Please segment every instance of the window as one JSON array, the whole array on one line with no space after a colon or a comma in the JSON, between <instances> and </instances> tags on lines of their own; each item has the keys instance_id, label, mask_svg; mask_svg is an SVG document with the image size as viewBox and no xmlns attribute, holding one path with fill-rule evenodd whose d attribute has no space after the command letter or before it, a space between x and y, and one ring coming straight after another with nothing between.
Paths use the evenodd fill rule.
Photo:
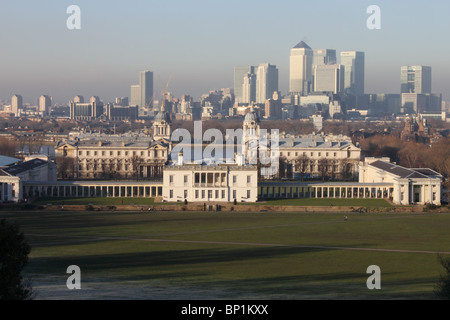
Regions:
<instances>
[{"instance_id":1,"label":"window","mask_svg":"<svg viewBox=\"0 0 450 320\"><path fill-rule=\"evenodd\" d=\"M94 151L94 156L97 156L97 151Z\"/></svg>"},{"instance_id":2,"label":"window","mask_svg":"<svg viewBox=\"0 0 450 320\"><path fill-rule=\"evenodd\" d=\"M172 185L173 181L173 175L170 175L169 177L169 181Z\"/></svg>"},{"instance_id":3,"label":"window","mask_svg":"<svg viewBox=\"0 0 450 320\"><path fill-rule=\"evenodd\" d=\"M184 175L184 183L187 184L188 182L188 175Z\"/></svg>"},{"instance_id":4,"label":"window","mask_svg":"<svg viewBox=\"0 0 450 320\"><path fill-rule=\"evenodd\" d=\"M205 190L202 190L202 199L206 198L205 197Z\"/></svg>"},{"instance_id":5,"label":"window","mask_svg":"<svg viewBox=\"0 0 450 320\"><path fill-rule=\"evenodd\" d=\"M184 190L184 199L187 199L188 197L188 190Z\"/></svg>"},{"instance_id":6,"label":"window","mask_svg":"<svg viewBox=\"0 0 450 320\"><path fill-rule=\"evenodd\" d=\"M105 156L105 151L102 151L102 156Z\"/></svg>"},{"instance_id":7,"label":"window","mask_svg":"<svg viewBox=\"0 0 450 320\"><path fill-rule=\"evenodd\" d=\"M319 152L318 154L319 158L321 156L321 152Z\"/></svg>"},{"instance_id":8,"label":"window","mask_svg":"<svg viewBox=\"0 0 450 320\"><path fill-rule=\"evenodd\" d=\"M334 157L338 156L337 155L336 151L335 153L334 151Z\"/></svg>"},{"instance_id":9,"label":"window","mask_svg":"<svg viewBox=\"0 0 450 320\"><path fill-rule=\"evenodd\" d=\"M199 197L199 190L195 190L195 198L198 199Z\"/></svg>"},{"instance_id":10,"label":"window","mask_svg":"<svg viewBox=\"0 0 450 320\"><path fill-rule=\"evenodd\" d=\"M86 151L86 155L89 156L90 155L90 151Z\"/></svg>"},{"instance_id":11,"label":"window","mask_svg":"<svg viewBox=\"0 0 450 320\"><path fill-rule=\"evenodd\" d=\"M121 151L118 151L117 154L119 156L121 156Z\"/></svg>"},{"instance_id":12,"label":"window","mask_svg":"<svg viewBox=\"0 0 450 320\"><path fill-rule=\"evenodd\" d=\"M225 199L225 190L222 190L222 199Z\"/></svg>"},{"instance_id":13,"label":"window","mask_svg":"<svg viewBox=\"0 0 450 320\"><path fill-rule=\"evenodd\" d=\"M208 199L212 199L213 195L212 190L208 190Z\"/></svg>"},{"instance_id":14,"label":"window","mask_svg":"<svg viewBox=\"0 0 450 320\"><path fill-rule=\"evenodd\" d=\"M236 184L237 180L237 176L235 175L233 175L233 184Z\"/></svg>"},{"instance_id":15,"label":"window","mask_svg":"<svg viewBox=\"0 0 450 320\"><path fill-rule=\"evenodd\" d=\"M247 198L248 200L251 196L251 190L247 190Z\"/></svg>"},{"instance_id":16,"label":"window","mask_svg":"<svg viewBox=\"0 0 450 320\"><path fill-rule=\"evenodd\" d=\"M310 154L312 158L314 155L314 153L312 152Z\"/></svg>"},{"instance_id":17,"label":"window","mask_svg":"<svg viewBox=\"0 0 450 320\"><path fill-rule=\"evenodd\" d=\"M113 156L113 151L110 151L110 156Z\"/></svg>"},{"instance_id":18,"label":"window","mask_svg":"<svg viewBox=\"0 0 450 320\"><path fill-rule=\"evenodd\" d=\"M251 182L251 177L249 174L247 177L247 184L250 184Z\"/></svg>"},{"instance_id":19,"label":"window","mask_svg":"<svg viewBox=\"0 0 450 320\"><path fill-rule=\"evenodd\" d=\"M79 151L79 156L82 156L82 151Z\"/></svg>"},{"instance_id":20,"label":"window","mask_svg":"<svg viewBox=\"0 0 450 320\"><path fill-rule=\"evenodd\" d=\"M169 198L172 199L173 197L173 190L169 190Z\"/></svg>"},{"instance_id":21,"label":"window","mask_svg":"<svg viewBox=\"0 0 450 320\"><path fill-rule=\"evenodd\" d=\"M236 190L233 190L233 199L236 199Z\"/></svg>"},{"instance_id":22,"label":"window","mask_svg":"<svg viewBox=\"0 0 450 320\"><path fill-rule=\"evenodd\" d=\"M215 198L218 199L219 197L219 190L215 190Z\"/></svg>"},{"instance_id":23,"label":"window","mask_svg":"<svg viewBox=\"0 0 450 320\"><path fill-rule=\"evenodd\" d=\"M128 156L128 151L125 151L125 156Z\"/></svg>"}]
</instances>

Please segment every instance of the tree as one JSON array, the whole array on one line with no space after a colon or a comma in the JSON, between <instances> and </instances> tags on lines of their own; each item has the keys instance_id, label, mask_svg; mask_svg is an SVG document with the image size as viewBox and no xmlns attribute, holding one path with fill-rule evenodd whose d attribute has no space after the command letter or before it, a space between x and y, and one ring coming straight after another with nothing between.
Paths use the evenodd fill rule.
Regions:
<instances>
[{"instance_id":1,"label":"tree","mask_svg":"<svg viewBox=\"0 0 450 320\"><path fill-rule=\"evenodd\" d=\"M62 157L57 157L56 161L57 167L57 175L58 179L74 179L75 175L75 170L74 172L75 165L75 161L73 158L69 157L65 157L61 156Z\"/></svg>"},{"instance_id":2,"label":"tree","mask_svg":"<svg viewBox=\"0 0 450 320\"><path fill-rule=\"evenodd\" d=\"M440 276L439 280L436 287L435 292L438 297L445 299L450 299L450 259L445 259L441 256L439 256L439 260L440 264L444 267L446 273L445 274Z\"/></svg>"},{"instance_id":3,"label":"tree","mask_svg":"<svg viewBox=\"0 0 450 320\"><path fill-rule=\"evenodd\" d=\"M0 222L0 300L31 300L34 294L29 281L24 280L21 274L28 261L28 255L31 249L29 245L26 241L23 232L20 232L19 227L6 221L4 218Z\"/></svg>"},{"instance_id":4,"label":"tree","mask_svg":"<svg viewBox=\"0 0 450 320\"><path fill-rule=\"evenodd\" d=\"M308 170L310 166L311 160L306 154L301 154L296 160L295 158L296 171L300 173L301 177L301 181L303 181L305 176L305 174Z\"/></svg>"},{"instance_id":5,"label":"tree","mask_svg":"<svg viewBox=\"0 0 450 320\"><path fill-rule=\"evenodd\" d=\"M323 182L329 178L328 175L330 165L332 165L330 159L326 158L322 158L318 160L318 170Z\"/></svg>"},{"instance_id":6,"label":"tree","mask_svg":"<svg viewBox=\"0 0 450 320\"><path fill-rule=\"evenodd\" d=\"M16 149L16 143L13 141L3 137L1 138L0 139L0 155L12 157L15 157Z\"/></svg>"}]
</instances>

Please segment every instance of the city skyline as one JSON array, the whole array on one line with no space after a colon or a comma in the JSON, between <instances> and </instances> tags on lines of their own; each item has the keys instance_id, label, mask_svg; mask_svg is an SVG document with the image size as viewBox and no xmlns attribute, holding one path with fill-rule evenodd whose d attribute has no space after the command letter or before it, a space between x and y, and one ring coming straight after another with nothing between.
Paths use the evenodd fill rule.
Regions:
<instances>
[{"instance_id":1,"label":"city skyline","mask_svg":"<svg viewBox=\"0 0 450 320\"><path fill-rule=\"evenodd\" d=\"M173 73L168 91L179 97L185 93L197 98L203 93L224 88L233 88L233 73L236 66L267 62L279 68L279 90L284 95L289 92L289 50L303 40L313 49L335 49L337 55L344 51L359 51L365 53L365 93L400 93L402 66L431 66L433 71L433 93L442 93L444 101L450 98L450 64L445 57L450 45L443 41L433 40L444 38L447 23L446 13L450 7L450 3L440 3L436 6L418 1L377 2L381 9L381 30L371 30L366 27L367 14L365 9L372 3L364 1L348 1L345 5L329 1L325 11L323 5L301 1L281 1L276 4L268 1L230 1L227 6L201 1L135 2L131 5L121 1L99 2L76 1L81 10L81 30L68 30L66 26L68 1L48 1L41 3L25 1L19 5L12 2L3 4L0 16L0 41L3 45L0 73L0 99L9 101L14 94L21 94L24 103L34 103L41 95L48 94L58 103L66 103L79 93L85 97L98 96L103 100L114 101L115 97L130 97L130 86L137 83L136 75L144 69L154 72L154 93L160 97L162 88ZM254 19L265 15L272 18L278 16L277 25ZM420 17L420 23L411 23L411 17ZM300 12L309 12L304 17Z\"/></svg>"}]
</instances>

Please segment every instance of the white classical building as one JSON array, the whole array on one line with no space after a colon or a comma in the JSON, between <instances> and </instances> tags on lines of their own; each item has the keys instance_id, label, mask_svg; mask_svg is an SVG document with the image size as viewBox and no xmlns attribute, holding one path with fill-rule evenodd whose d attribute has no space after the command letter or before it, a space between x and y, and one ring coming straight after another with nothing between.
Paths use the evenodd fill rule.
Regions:
<instances>
[{"instance_id":1,"label":"white classical building","mask_svg":"<svg viewBox=\"0 0 450 320\"><path fill-rule=\"evenodd\" d=\"M238 202L256 202L258 199L258 177L257 166L245 164L239 161L236 163L210 164L204 163L190 163L184 164L182 160L183 155L180 152L179 161L175 164L164 167L163 184L163 201L170 202L178 202L182 201L195 202L231 202L235 200Z\"/></svg>"},{"instance_id":2,"label":"white classical building","mask_svg":"<svg viewBox=\"0 0 450 320\"><path fill-rule=\"evenodd\" d=\"M415 169L406 168L390 162L390 158L367 158L361 163L359 173L359 183L387 183L392 184L393 191L392 194L392 199L395 204L405 205L414 204L433 204L440 205L441 201L442 175L428 168L413 168Z\"/></svg>"},{"instance_id":3,"label":"white classical building","mask_svg":"<svg viewBox=\"0 0 450 320\"><path fill-rule=\"evenodd\" d=\"M26 158L24 162L20 162L10 166L0 169L0 202L19 202L24 200L23 189L23 185L25 182L36 181L42 182L43 181L56 181L56 165L44 156L39 156L34 158L32 157Z\"/></svg>"}]
</instances>

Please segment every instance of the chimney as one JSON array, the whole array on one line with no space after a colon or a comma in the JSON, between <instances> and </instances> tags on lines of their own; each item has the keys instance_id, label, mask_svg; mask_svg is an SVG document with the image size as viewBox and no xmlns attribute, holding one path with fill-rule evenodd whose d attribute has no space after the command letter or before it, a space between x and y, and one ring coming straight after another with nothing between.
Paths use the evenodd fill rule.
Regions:
<instances>
[{"instance_id":1,"label":"chimney","mask_svg":"<svg viewBox=\"0 0 450 320\"><path fill-rule=\"evenodd\" d=\"M181 166L184 164L183 161L183 152L179 152L178 155L178 165Z\"/></svg>"}]
</instances>

